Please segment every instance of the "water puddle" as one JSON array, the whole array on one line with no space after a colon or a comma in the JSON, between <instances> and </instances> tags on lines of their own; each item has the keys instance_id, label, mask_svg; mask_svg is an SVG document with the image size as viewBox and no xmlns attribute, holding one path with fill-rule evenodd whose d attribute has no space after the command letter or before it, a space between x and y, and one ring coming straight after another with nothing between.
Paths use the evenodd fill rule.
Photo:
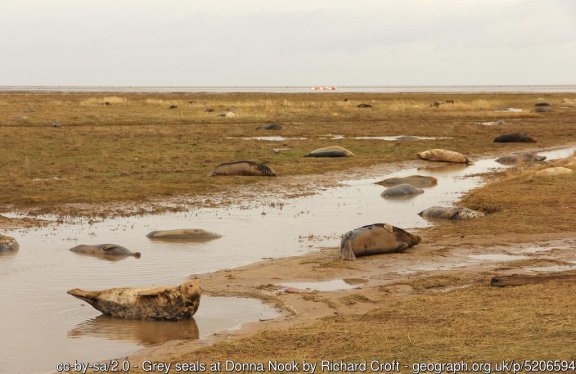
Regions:
<instances>
[{"instance_id":1,"label":"water puddle","mask_svg":"<svg viewBox=\"0 0 576 374\"><path fill-rule=\"evenodd\" d=\"M232 139L251 140L266 141L279 142L293 140L305 140L308 138L302 137L293 137L273 136L262 136L258 137L244 137L240 138L232 137L227 137L227 139Z\"/></svg>"},{"instance_id":2,"label":"water puddle","mask_svg":"<svg viewBox=\"0 0 576 374\"><path fill-rule=\"evenodd\" d=\"M357 285L352 285L341 279L334 280L318 282L299 282L281 283L280 286L288 288L293 288L301 290L309 290L314 291L325 292L345 290L359 288L361 288Z\"/></svg>"},{"instance_id":3,"label":"water puddle","mask_svg":"<svg viewBox=\"0 0 576 374\"><path fill-rule=\"evenodd\" d=\"M474 259L486 261L496 261L501 262L512 261L529 259L529 257L520 255L497 254L484 254L480 255L470 255L469 257Z\"/></svg>"},{"instance_id":4,"label":"water puddle","mask_svg":"<svg viewBox=\"0 0 576 374\"><path fill-rule=\"evenodd\" d=\"M524 268L525 270L534 271L532 272L546 273L561 272L565 271L574 270L576 269L576 263L573 265L558 265L552 266L532 267L528 267Z\"/></svg>"},{"instance_id":5,"label":"water puddle","mask_svg":"<svg viewBox=\"0 0 576 374\"><path fill-rule=\"evenodd\" d=\"M430 140L435 140L450 139L447 137L432 137L420 136L400 135L395 136L366 136L348 137L349 139L360 140L372 140L395 141L407 141ZM345 135L336 135L328 134L320 139L326 139L337 140L346 139Z\"/></svg>"},{"instance_id":6,"label":"water puddle","mask_svg":"<svg viewBox=\"0 0 576 374\"><path fill-rule=\"evenodd\" d=\"M191 323L179 329L168 328L157 337L150 337L158 325L145 323L136 328L140 322L131 322L120 328L115 320L97 317L100 313L65 293L71 288L100 289L115 287L137 287L178 284L191 275L241 266L263 259L301 255L323 247L338 247L341 234L366 224L384 222L404 228L427 227L430 223L416 214L430 206L452 204L466 192L482 184L482 179L471 175L507 168L488 158L467 166L422 162L426 169L409 168L395 173L379 172L369 178L342 182L338 187L327 189L316 194L283 201L265 199L241 206L195 209L187 212L111 219L90 224L85 221L31 229L9 230L2 233L15 237L20 244L20 250L13 256L0 257L0 293L2 300L0 311L0 360L3 370L14 373L35 373L53 370L56 362L74 359L88 361L99 360L131 353L141 347L167 339L179 339L196 335ZM200 336L269 316L269 308L254 300L238 299L218 299L204 296L195 319ZM389 177L403 177L415 174L436 176L438 184L410 200L386 200L379 196L385 188L373 183ZM208 242L192 243L150 241L145 235L152 231L171 228L197 228L221 234L222 238ZM79 244L95 244L114 243L143 254L139 259L131 257L121 261L108 261L72 253L68 249ZM541 153L550 160L570 156L574 148ZM441 263L420 271L431 271L448 266ZM330 290L344 285L340 284L326 286ZM318 238L312 241L300 239L309 237ZM315 287L319 285L306 284L302 287Z\"/></svg>"}]
</instances>

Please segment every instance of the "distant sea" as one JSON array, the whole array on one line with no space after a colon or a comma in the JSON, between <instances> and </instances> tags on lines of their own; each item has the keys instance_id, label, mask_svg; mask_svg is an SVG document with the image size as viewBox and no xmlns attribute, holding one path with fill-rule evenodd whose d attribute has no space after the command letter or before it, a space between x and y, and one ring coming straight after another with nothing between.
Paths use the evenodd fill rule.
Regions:
<instances>
[{"instance_id":1,"label":"distant sea","mask_svg":"<svg viewBox=\"0 0 576 374\"><path fill-rule=\"evenodd\" d=\"M450 93L576 93L576 85L501 85L503 86L0 86L0 92L51 92L104 93L108 92L113 93L305 93L309 92L320 93ZM327 87L323 91L322 87Z\"/></svg>"}]
</instances>

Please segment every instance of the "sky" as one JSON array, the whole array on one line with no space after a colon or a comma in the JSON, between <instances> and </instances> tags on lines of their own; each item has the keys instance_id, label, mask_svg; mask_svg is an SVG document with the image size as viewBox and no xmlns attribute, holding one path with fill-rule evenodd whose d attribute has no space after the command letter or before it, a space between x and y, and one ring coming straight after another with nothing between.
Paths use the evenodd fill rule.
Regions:
<instances>
[{"instance_id":1,"label":"sky","mask_svg":"<svg viewBox=\"0 0 576 374\"><path fill-rule=\"evenodd\" d=\"M161 0L0 0L0 85L193 86L286 86L329 85L343 86L452 85L507 85L576 84L576 0Z\"/></svg>"}]
</instances>

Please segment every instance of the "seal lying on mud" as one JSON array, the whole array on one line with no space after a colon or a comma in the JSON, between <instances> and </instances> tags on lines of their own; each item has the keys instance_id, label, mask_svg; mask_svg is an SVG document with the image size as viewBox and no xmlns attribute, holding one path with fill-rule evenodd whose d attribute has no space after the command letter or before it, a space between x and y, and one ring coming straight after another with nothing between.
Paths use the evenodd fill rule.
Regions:
<instances>
[{"instance_id":1,"label":"seal lying on mud","mask_svg":"<svg viewBox=\"0 0 576 374\"><path fill-rule=\"evenodd\" d=\"M238 162L224 163L220 164L216 166L214 170L208 176L276 176L276 173L269 167L263 164L250 161L236 161Z\"/></svg>"},{"instance_id":2,"label":"seal lying on mud","mask_svg":"<svg viewBox=\"0 0 576 374\"><path fill-rule=\"evenodd\" d=\"M97 245L79 245L69 249L72 252L80 254L98 256L104 257L121 256L132 256L136 258L141 258L141 252L133 252L124 247L114 244L99 244Z\"/></svg>"},{"instance_id":3,"label":"seal lying on mud","mask_svg":"<svg viewBox=\"0 0 576 374\"><path fill-rule=\"evenodd\" d=\"M329 147L321 148L314 150L304 157L351 157L355 155L352 152L342 147L336 146L331 146Z\"/></svg>"},{"instance_id":4,"label":"seal lying on mud","mask_svg":"<svg viewBox=\"0 0 576 374\"><path fill-rule=\"evenodd\" d=\"M2 235L0 233L0 255L5 254L16 252L19 248L19 245L15 239L11 237Z\"/></svg>"},{"instance_id":5,"label":"seal lying on mud","mask_svg":"<svg viewBox=\"0 0 576 374\"><path fill-rule=\"evenodd\" d=\"M424 192L422 189L414 187L413 185L404 183L405 184L400 184L389 188L382 192L381 195L383 197L401 197L420 194Z\"/></svg>"},{"instance_id":6,"label":"seal lying on mud","mask_svg":"<svg viewBox=\"0 0 576 374\"><path fill-rule=\"evenodd\" d=\"M427 187L431 187L437 185L437 179L433 177L427 176L415 175L410 176L398 178L388 178L379 182L375 183L381 185L388 187L395 186L401 184L409 184L415 187L420 187L418 188Z\"/></svg>"},{"instance_id":7,"label":"seal lying on mud","mask_svg":"<svg viewBox=\"0 0 576 374\"><path fill-rule=\"evenodd\" d=\"M418 153L417 155L420 159L432 161L448 162L457 163L470 163L471 161L467 157L460 153L454 151L443 149L431 149Z\"/></svg>"},{"instance_id":8,"label":"seal lying on mud","mask_svg":"<svg viewBox=\"0 0 576 374\"><path fill-rule=\"evenodd\" d=\"M408 248L420 243L421 239L419 236L411 234L397 227L387 224L378 223L367 225L350 231L343 235L341 242L341 255L344 260L355 260L357 256L370 255L403 251Z\"/></svg>"},{"instance_id":9,"label":"seal lying on mud","mask_svg":"<svg viewBox=\"0 0 576 374\"><path fill-rule=\"evenodd\" d=\"M207 241L219 238L221 237L221 235L211 232L200 229L179 229L175 230L163 230L150 232L147 236L148 238L158 240L179 240L202 241Z\"/></svg>"},{"instance_id":10,"label":"seal lying on mud","mask_svg":"<svg viewBox=\"0 0 576 374\"><path fill-rule=\"evenodd\" d=\"M179 286L173 287L138 288L116 288L99 291L86 291L79 289L71 289L66 293L85 301L104 314L120 318L135 319L176 320L191 319L198 309L201 293L201 289L196 281L187 281Z\"/></svg>"},{"instance_id":11,"label":"seal lying on mud","mask_svg":"<svg viewBox=\"0 0 576 374\"><path fill-rule=\"evenodd\" d=\"M513 154L500 157L496 159L496 162L506 165L520 164L525 163L538 162L546 160L546 156L540 156L533 153L521 153L519 154Z\"/></svg>"},{"instance_id":12,"label":"seal lying on mud","mask_svg":"<svg viewBox=\"0 0 576 374\"><path fill-rule=\"evenodd\" d=\"M268 123L268 124L257 127L256 130L282 130L283 128L283 126L278 123L272 122L274 123Z\"/></svg>"},{"instance_id":13,"label":"seal lying on mud","mask_svg":"<svg viewBox=\"0 0 576 374\"><path fill-rule=\"evenodd\" d=\"M526 134L522 133L513 133L511 134L507 134L501 135L497 137L492 142L499 143L522 142L536 143L535 139Z\"/></svg>"},{"instance_id":14,"label":"seal lying on mud","mask_svg":"<svg viewBox=\"0 0 576 374\"><path fill-rule=\"evenodd\" d=\"M421 217L426 218L437 218L441 219L462 220L467 220L476 218L484 216L484 213L472 210L467 208L461 207L445 207L435 206L424 210L418 213Z\"/></svg>"}]
</instances>

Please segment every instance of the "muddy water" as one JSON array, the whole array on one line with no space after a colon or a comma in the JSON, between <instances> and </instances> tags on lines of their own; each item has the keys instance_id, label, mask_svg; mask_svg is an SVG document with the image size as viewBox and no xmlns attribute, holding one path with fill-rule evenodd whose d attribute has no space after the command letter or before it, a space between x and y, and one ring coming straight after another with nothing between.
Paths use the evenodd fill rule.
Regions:
<instances>
[{"instance_id":1,"label":"muddy water","mask_svg":"<svg viewBox=\"0 0 576 374\"><path fill-rule=\"evenodd\" d=\"M16 255L0 257L0 293L2 300L0 311L0 372L15 373L39 373L53 370L56 363L69 360L92 361L129 354L141 347L169 340L202 337L219 330L236 327L246 322L269 318L276 312L257 301L247 299L203 297L194 323L188 322L177 324L125 321L99 317L99 312L65 293L75 287L90 289L179 283L189 275L239 266L265 258L299 255L323 246L338 246L340 235L349 230L369 223L384 222L406 228L424 227L431 224L417 215L419 211L434 205L450 205L467 191L481 184L481 178L465 176L505 167L492 160L482 160L466 167L422 162L426 169L409 169L386 175L376 175L372 178L344 182L339 186L311 196L288 200L282 204L270 201L246 209L232 208L200 209L185 213L114 219L94 224L80 223L6 232L20 242L20 250ZM409 200L386 200L380 197L383 187L373 183L388 177L401 177L414 174L433 175L439 179L438 185ZM118 261L110 261L71 253L67 249L82 243L116 243L143 254L141 259L129 258ZM200 228L222 234L222 238L204 243L180 243L152 241L145 236L149 231L176 228ZM544 153L551 159L570 156L573 148Z\"/></svg>"}]
</instances>

